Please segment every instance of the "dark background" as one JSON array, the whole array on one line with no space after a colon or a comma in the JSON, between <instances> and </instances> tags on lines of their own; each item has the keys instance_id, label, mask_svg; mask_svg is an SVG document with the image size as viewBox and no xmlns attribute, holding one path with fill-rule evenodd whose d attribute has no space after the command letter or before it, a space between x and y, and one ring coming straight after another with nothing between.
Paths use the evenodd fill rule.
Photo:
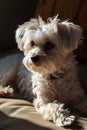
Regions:
<instances>
[{"instance_id":1,"label":"dark background","mask_svg":"<svg viewBox=\"0 0 87 130\"><path fill-rule=\"evenodd\" d=\"M0 52L2 51L9 50L13 48L16 48L15 37L15 30L17 29L18 25L22 24L23 22L27 21L32 17L33 17L36 10L36 8L38 0L0 0Z\"/></svg>"}]
</instances>

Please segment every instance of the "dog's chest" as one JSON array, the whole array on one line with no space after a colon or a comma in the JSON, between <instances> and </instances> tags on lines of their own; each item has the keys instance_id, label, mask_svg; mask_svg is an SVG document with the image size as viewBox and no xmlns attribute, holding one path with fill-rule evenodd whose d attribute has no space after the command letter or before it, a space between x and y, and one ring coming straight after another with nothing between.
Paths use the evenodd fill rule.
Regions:
<instances>
[{"instance_id":1,"label":"dog's chest","mask_svg":"<svg viewBox=\"0 0 87 130\"><path fill-rule=\"evenodd\" d=\"M67 102L68 97L67 97L69 92L69 88L65 86L68 86L68 84L66 84L66 82L64 78L63 79L61 75L60 74L59 78L54 77L46 78L45 78L40 75L33 75L32 80L33 84L32 88L33 86L33 93L37 98L41 98L40 97L44 99L45 101L46 99L46 102L57 100L63 102Z\"/></svg>"}]
</instances>

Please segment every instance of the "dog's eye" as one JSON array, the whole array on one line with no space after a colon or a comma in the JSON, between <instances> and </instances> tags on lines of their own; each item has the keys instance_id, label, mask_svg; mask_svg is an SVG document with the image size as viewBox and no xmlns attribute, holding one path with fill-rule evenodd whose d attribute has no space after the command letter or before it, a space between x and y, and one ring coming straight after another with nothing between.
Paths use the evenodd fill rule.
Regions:
<instances>
[{"instance_id":1,"label":"dog's eye","mask_svg":"<svg viewBox=\"0 0 87 130\"><path fill-rule=\"evenodd\" d=\"M47 44L44 45L44 50L47 50L45 51L53 49L54 45L54 44L49 41L45 43Z\"/></svg>"},{"instance_id":2,"label":"dog's eye","mask_svg":"<svg viewBox=\"0 0 87 130\"><path fill-rule=\"evenodd\" d=\"M35 44L35 42L33 41L31 41L31 46L32 48Z\"/></svg>"}]
</instances>

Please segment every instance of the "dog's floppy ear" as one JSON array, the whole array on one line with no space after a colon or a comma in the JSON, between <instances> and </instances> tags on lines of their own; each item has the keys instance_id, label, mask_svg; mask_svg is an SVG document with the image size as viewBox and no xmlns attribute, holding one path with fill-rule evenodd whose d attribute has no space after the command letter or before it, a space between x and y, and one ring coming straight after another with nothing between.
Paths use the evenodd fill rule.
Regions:
<instances>
[{"instance_id":1,"label":"dog's floppy ear","mask_svg":"<svg viewBox=\"0 0 87 130\"><path fill-rule=\"evenodd\" d=\"M38 24L39 24L37 19L32 19L28 22L23 23L25 24L20 25L16 31L16 33L15 37L16 41L18 44L18 48L22 51L23 51L24 43L23 37L24 37L25 32L29 31L30 30L36 30L37 26L38 28Z\"/></svg>"},{"instance_id":2,"label":"dog's floppy ear","mask_svg":"<svg viewBox=\"0 0 87 130\"><path fill-rule=\"evenodd\" d=\"M64 22L60 22L58 25L58 35L60 39L61 44L60 42L61 45L60 45L63 50L67 53L70 53L77 48L78 45L80 45L82 37L82 32L81 28L77 25L76 25L71 22L66 21Z\"/></svg>"}]
</instances>

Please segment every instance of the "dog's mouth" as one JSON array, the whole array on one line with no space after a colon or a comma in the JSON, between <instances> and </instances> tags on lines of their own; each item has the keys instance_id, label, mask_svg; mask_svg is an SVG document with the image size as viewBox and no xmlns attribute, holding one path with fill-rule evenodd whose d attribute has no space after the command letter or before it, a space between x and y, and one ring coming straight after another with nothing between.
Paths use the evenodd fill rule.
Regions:
<instances>
[{"instance_id":1,"label":"dog's mouth","mask_svg":"<svg viewBox=\"0 0 87 130\"><path fill-rule=\"evenodd\" d=\"M33 57L31 61L31 58L27 57L26 56L23 60L23 62L26 68L30 70L32 69L33 71L35 69L36 70L40 68L41 68L42 64L42 60L40 59L41 60L37 59L33 59Z\"/></svg>"},{"instance_id":2,"label":"dog's mouth","mask_svg":"<svg viewBox=\"0 0 87 130\"><path fill-rule=\"evenodd\" d=\"M30 63L33 65L37 67L41 66L41 62L38 62L34 63Z\"/></svg>"},{"instance_id":3,"label":"dog's mouth","mask_svg":"<svg viewBox=\"0 0 87 130\"><path fill-rule=\"evenodd\" d=\"M56 69L53 61L52 60L48 60L46 57L42 58L41 56L41 59L39 59L38 63L37 60L35 62L31 62L33 61L28 57L25 57L23 61L24 64L27 69L32 72L36 72L40 73L45 74L53 73L55 70Z\"/></svg>"}]
</instances>

